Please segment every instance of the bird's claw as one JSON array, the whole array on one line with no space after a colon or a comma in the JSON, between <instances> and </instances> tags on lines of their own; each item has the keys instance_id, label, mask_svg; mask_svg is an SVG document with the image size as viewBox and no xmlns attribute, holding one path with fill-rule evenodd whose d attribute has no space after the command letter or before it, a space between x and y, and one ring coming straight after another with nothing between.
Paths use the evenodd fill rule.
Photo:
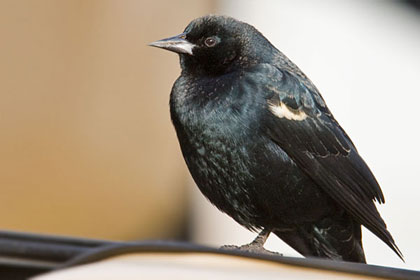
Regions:
<instances>
[{"instance_id":1,"label":"bird's claw","mask_svg":"<svg viewBox=\"0 0 420 280\"><path fill-rule=\"evenodd\" d=\"M229 245L225 245L220 247L220 249L225 250L229 250L247 252L259 254L264 254L271 255L282 256L283 255L277 252L270 251L261 246L255 245L257 244L249 243L251 244L241 245L243 246Z\"/></svg>"}]
</instances>

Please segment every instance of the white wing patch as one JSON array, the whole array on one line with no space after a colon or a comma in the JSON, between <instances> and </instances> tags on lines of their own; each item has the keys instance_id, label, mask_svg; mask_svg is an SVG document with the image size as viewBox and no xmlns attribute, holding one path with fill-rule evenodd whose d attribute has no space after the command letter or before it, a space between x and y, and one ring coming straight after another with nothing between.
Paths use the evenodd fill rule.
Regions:
<instances>
[{"instance_id":1,"label":"white wing patch","mask_svg":"<svg viewBox=\"0 0 420 280\"><path fill-rule=\"evenodd\" d=\"M281 101L279 104L275 104L271 102L268 102L269 108L272 113L276 116L280 118L285 118L289 120L300 121L304 121L307 117L306 113L300 110L295 110L289 107Z\"/></svg>"}]
</instances>

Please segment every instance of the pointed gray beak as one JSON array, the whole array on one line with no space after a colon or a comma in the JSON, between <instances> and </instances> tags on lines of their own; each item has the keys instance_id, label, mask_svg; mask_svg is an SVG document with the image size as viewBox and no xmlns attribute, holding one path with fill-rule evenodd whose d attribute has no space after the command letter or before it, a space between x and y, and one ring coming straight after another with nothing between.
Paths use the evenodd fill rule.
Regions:
<instances>
[{"instance_id":1,"label":"pointed gray beak","mask_svg":"<svg viewBox=\"0 0 420 280\"><path fill-rule=\"evenodd\" d=\"M153 42L148 44L150 46L156 47L164 49L178 53L183 53L191 55L193 55L192 49L196 46L186 40L186 35L187 34L183 33L176 36L168 38Z\"/></svg>"}]
</instances>

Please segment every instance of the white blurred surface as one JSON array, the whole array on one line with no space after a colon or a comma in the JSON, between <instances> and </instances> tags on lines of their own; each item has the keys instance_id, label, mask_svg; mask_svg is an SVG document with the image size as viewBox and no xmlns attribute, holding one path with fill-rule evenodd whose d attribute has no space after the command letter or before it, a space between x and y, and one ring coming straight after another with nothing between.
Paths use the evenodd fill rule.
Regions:
<instances>
[{"instance_id":1,"label":"white blurred surface","mask_svg":"<svg viewBox=\"0 0 420 280\"><path fill-rule=\"evenodd\" d=\"M205 253L180 253L170 252L150 253L142 252L138 254L134 253L124 254L108 258L91 263L53 271L30 279L33 280L113 280L117 279L132 280L145 279L158 280L165 279L194 280L198 279L203 280L252 280L257 279L272 280L279 279L280 274L282 280L297 280L301 279L324 280L352 280L356 279L375 280L385 279L381 277L375 277L335 271L333 269L327 270L273 262L249 258Z\"/></svg>"},{"instance_id":2,"label":"white blurred surface","mask_svg":"<svg viewBox=\"0 0 420 280\"><path fill-rule=\"evenodd\" d=\"M230 0L219 2L219 13L231 16L254 25L278 48L297 64L317 86L336 118L349 135L379 181L386 198L386 204L378 207L406 260L405 264L381 241L364 229L364 246L368 263L415 269L420 269L419 214L420 184L418 180L420 151L419 117L420 89L420 13L398 2L379 1L321 0L274 1ZM225 244L243 244L251 241L256 235L240 227L230 218L216 209L194 187L194 206L193 217L195 222L194 237L196 242L218 246ZM274 236L270 236L266 247L293 256L299 255Z\"/></svg>"}]
</instances>

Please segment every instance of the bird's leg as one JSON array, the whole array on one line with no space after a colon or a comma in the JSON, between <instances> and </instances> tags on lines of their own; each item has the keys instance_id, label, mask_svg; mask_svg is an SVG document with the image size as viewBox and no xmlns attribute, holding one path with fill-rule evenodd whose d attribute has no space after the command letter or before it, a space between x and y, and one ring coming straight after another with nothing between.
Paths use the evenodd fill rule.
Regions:
<instances>
[{"instance_id":1,"label":"bird's leg","mask_svg":"<svg viewBox=\"0 0 420 280\"><path fill-rule=\"evenodd\" d=\"M259 248L263 247L265 243L271 232L270 230L263 229L254 240L250 243L246 245L240 246L242 247L246 246L248 247Z\"/></svg>"},{"instance_id":2,"label":"bird's leg","mask_svg":"<svg viewBox=\"0 0 420 280\"><path fill-rule=\"evenodd\" d=\"M272 254L279 255L278 253L269 251L264 248L264 245L271 232L271 230L265 229L263 229L258 235L251 243L244 245L241 246L229 245L222 246L221 249L231 249L235 250L251 252L253 253Z\"/></svg>"}]
</instances>

